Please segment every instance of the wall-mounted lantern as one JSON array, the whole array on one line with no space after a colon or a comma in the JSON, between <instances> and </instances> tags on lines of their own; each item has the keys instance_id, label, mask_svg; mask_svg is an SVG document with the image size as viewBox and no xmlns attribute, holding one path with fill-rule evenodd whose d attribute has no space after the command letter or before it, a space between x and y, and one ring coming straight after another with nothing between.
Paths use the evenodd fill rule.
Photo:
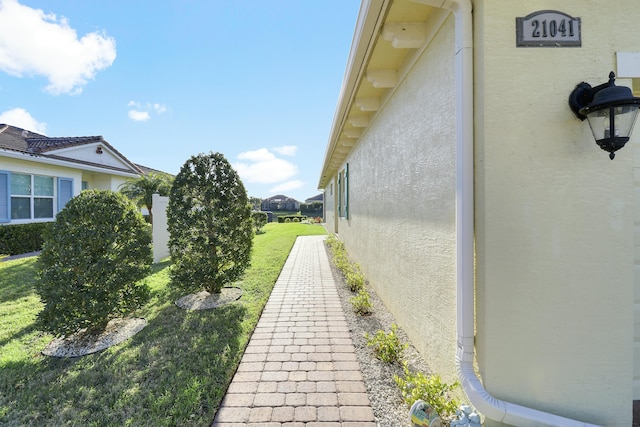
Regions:
<instances>
[{"instance_id":1,"label":"wall-mounted lantern","mask_svg":"<svg viewBox=\"0 0 640 427\"><path fill-rule=\"evenodd\" d=\"M582 120L587 119L597 144L602 149L610 153L609 157L613 160L616 151L623 147L630 138L640 107L640 98L634 97L631 90L627 87L615 85L615 75L613 71L609 75L609 82L594 87L584 82L579 83L570 95L569 106L577 117Z\"/></svg>"}]
</instances>

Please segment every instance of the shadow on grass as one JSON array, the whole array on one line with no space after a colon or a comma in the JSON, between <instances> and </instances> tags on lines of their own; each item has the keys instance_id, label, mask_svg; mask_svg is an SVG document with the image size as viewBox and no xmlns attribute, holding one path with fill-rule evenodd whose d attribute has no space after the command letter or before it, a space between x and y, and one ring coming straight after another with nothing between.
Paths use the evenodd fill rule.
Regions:
<instances>
[{"instance_id":1,"label":"shadow on grass","mask_svg":"<svg viewBox=\"0 0 640 427\"><path fill-rule=\"evenodd\" d=\"M232 304L212 310L198 311L185 311L168 302L149 321L148 326L130 340L99 353L72 359L47 358L38 354L27 360L5 364L0 375L0 425L74 425L197 426L210 424L235 371L248 337L242 326L247 310L242 304Z\"/></svg>"},{"instance_id":2,"label":"shadow on grass","mask_svg":"<svg viewBox=\"0 0 640 427\"><path fill-rule=\"evenodd\" d=\"M0 276L0 304L6 302L15 300L26 297L32 294L35 283L36 270L37 262L37 258L33 257L12 261L8 261L2 266Z\"/></svg>"}]
</instances>

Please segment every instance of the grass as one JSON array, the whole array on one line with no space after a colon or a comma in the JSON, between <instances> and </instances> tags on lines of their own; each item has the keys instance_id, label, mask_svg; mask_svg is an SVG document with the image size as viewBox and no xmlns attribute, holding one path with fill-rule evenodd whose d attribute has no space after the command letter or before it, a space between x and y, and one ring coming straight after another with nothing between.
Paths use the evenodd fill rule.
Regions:
<instances>
[{"instance_id":1,"label":"grass","mask_svg":"<svg viewBox=\"0 0 640 427\"><path fill-rule=\"evenodd\" d=\"M175 306L174 301L182 296L169 285L169 261L154 265L152 274L147 278L152 294L151 301L135 315L148 319L148 326L130 340L101 352L79 358L61 359L42 356L41 351L53 337L35 329L34 320L42 305L33 288L37 267L36 258L26 258L0 263L0 403L0 426L38 425L43 426L193 426L210 425L282 267L298 235L325 234L325 229L315 225L269 223L264 228L265 233L255 236L251 267L246 272L240 285L244 293L238 302L214 310L200 311L184 311Z\"/></svg>"}]
</instances>

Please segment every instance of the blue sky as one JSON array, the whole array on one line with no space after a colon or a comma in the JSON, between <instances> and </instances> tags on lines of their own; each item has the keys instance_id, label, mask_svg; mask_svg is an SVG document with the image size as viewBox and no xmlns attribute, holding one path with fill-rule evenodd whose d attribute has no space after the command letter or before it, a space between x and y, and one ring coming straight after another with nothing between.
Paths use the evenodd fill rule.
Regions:
<instances>
[{"instance_id":1,"label":"blue sky","mask_svg":"<svg viewBox=\"0 0 640 427\"><path fill-rule=\"evenodd\" d=\"M316 187L343 78L359 8L360 0L69 0L0 0L0 121L50 136L79 136L100 135L133 162L175 174L190 156L211 151L223 153L239 172L249 195L263 198L282 193L302 201L319 193Z\"/></svg>"}]
</instances>

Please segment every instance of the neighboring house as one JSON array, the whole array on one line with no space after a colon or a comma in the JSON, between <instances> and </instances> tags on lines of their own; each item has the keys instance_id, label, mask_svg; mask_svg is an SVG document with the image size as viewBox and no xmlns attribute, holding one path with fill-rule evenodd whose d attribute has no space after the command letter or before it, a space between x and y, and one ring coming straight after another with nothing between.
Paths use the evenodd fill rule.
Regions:
<instances>
[{"instance_id":1,"label":"neighboring house","mask_svg":"<svg viewBox=\"0 0 640 427\"><path fill-rule=\"evenodd\" d=\"M546 426L632 426L632 401L640 398L640 327L640 280L640 129L636 129L626 147L612 160L596 144L587 123L578 120L568 106L569 95L582 80L594 86L605 83L611 70L617 71L617 85L640 88L640 40L635 33L640 14L637 1L531 0L363 0L318 185L324 192L327 229L338 234L352 258L360 265L370 283L436 373L449 382L459 378L467 398L487 417L486 425ZM559 21L537 20L540 38L554 30L557 41L546 47L517 47L516 19L551 8L567 15ZM566 45L562 37L569 37L571 28L581 44ZM621 64L629 55L637 61Z\"/></svg>"},{"instance_id":2,"label":"neighboring house","mask_svg":"<svg viewBox=\"0 0 640 427\"><path fill-rule=\"evenodd\" d=\"M325 217L324 212L324 195L325 194L321 193L317 195L307 199L305 201L306 206L304 205L301 206L301 210L303 214L310 215L317 217L321 216L323 218Z\"/></svg>"},{"instance_id":3,"label":"neighboring house","mask_svg":"<svg viewBox=\"0 0 640 427\"><path fill-rule=\"evenodd\" d=\"M107 189L117 191L119 186L127 179L139 177L143 172L139 166L131 162L100 136L68 137L49 137L5 124L0 124L0 224L16 224L51 221L70 199L84 189Z\"/></svg>"},{"instance_id":4,"label":"neighboring house","mask_svg":"<svg viewBox=\"0 0 640 427\"><path fill-rule=\"evenodd\" d=\"M319 203L323 203L323 194L321 193L317 195L307 199L305 201L306 204Z\"/></svg>"},{"instance_id":5,"label":"neighboring house","mask_svg":"<svg viewBox=\"0 0 640 427\"><path fill-rule=\"evenodd\" d=\"M295 211L299 210L300 206L299 202L296 200L283 195L277 195L264 199L261 204L261 211Z\"/></svg>"}]
</instances>

